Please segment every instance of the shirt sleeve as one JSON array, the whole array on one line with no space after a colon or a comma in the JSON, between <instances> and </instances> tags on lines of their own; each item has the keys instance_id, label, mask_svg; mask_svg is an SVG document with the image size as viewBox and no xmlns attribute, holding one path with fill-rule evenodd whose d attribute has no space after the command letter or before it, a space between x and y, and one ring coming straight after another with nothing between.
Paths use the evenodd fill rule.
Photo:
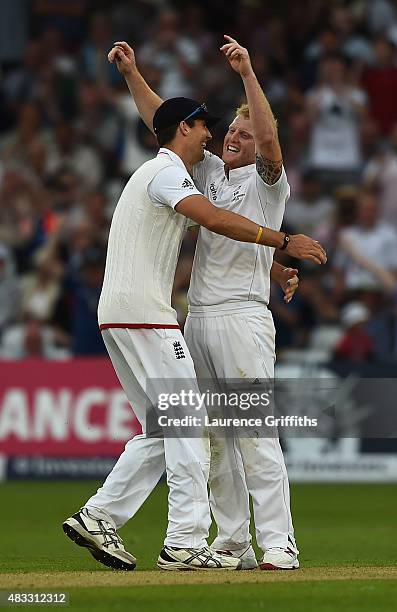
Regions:
<instances>
[{"instance_id":1,"label":"shirt sleeve","mask_svg":"<svg viewBox=\"0 0 397 612\"><path fill-rule=\"evenodd\" d=\"M256 180L258 189L264 196L267 204L272 206L285 205L290 196L290 187L287 178L284 166L283 165L281 174L277 182L272 185L266 184L257 172L256 175Z\"/></svg>"},{"instance_id":2,"label":"shirt sleeve","mask_svg":"<svg viewBox=\"0 0 397 612\"><path fill-rule=\"evenodd\" d=\"M187 197L193 195L203 195L196 188L190 175L183 168L175 166L167 166L159 171L149 184L147 190L149 197L153 203L161 207L166 206L173 208L182 200Z\"/></svg>"},{"instance_id":3,"label":"shirt sleeve","mask_svg":"<svg viewBox=\"0 0 397 612\"><path fill-rule=\"evenodd\" d=\"M221 158L213 154L208 151L204 151L204 159L193 166L193 178L197 188L203 193L207 182L207 178L209 174L220 168L223 168L224 164Z\"/></svg>"}]
</instances>

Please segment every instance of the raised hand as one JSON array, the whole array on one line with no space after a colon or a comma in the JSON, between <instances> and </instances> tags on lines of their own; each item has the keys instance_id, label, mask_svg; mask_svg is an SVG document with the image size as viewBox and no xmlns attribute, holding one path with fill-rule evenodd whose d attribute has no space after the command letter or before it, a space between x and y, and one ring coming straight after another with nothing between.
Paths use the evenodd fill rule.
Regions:
<instances>
[{"instance_id":1,"label":"raised hand","mask_svg":"<svg viewBox=\"0 0 397 612\"><path fill-rule=\"evenodd\" d=\"M111 63L116 62L117 68L121 74L125 75L133 71L137 70L135 58L135 54L133 50L126 42L122 41L114 42L114 46L108 54L108 61Z\"/></svg>"},{"instance_id":2,"label":"raised hand","mask_svg":"<svg viewBox=\"0 0 397 612\"><path fill-rule=\"evenodd\" d=\"M224 37L228 42L223 45L220 49L222 53L226 56L232 68L242 77L247 76L253 72L249 54L246 48L242 47L237 41L228 35L224 35Z\"/></svg>"}]
</instances>

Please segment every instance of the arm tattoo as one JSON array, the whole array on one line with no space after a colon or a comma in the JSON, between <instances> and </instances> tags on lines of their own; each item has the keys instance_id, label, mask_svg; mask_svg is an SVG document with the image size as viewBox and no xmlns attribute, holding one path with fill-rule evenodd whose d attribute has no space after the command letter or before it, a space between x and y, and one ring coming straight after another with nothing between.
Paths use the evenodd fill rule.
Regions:
<instances>
[{"instance_id":1,"label":"arm tattoo","mask_svg":"<svg viewBox=\"0 0 397 612\"><path fill-rule=\"evenodd\" d=\"M271 185L275 184L281 175L282 169L282 160L276 161L269 160L264 158L261 154L257 153L256 156L256 169L259 175L266 184Z\"/></svg>"}]
</instances>

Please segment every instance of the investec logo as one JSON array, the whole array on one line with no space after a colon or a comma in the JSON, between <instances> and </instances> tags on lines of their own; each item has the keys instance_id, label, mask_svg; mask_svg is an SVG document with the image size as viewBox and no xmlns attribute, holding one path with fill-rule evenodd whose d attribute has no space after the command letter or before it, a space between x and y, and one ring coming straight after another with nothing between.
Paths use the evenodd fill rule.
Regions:
<instances>
[{"instance_id":1,"label":"investec logo","mask_svg":"<svg viewBox=\"0 0 397 612\"><path fill-rule=\"evenodd\" d=\"M18 441L39 441L43 440L66 441L72 436L84 442L110 442L129 440L135 433L133 412L122 390L106 390L102 388L87 388L79 392L73 392L69 389L61 389L57 391L41 387L31 394L20 388L11 388L5 392L0 404L0 442L14 436Z\"/></svg>"}]
</instances>

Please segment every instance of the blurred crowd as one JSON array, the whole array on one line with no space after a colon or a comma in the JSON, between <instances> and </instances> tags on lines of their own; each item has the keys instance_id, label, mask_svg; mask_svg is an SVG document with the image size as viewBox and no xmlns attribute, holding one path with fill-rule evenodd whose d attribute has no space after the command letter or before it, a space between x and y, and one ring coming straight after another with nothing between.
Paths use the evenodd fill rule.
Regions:
<instances>
[{"instance_id":1,"label":"blurred crowd","mask_svg":"<svg viewBox=\"0 0 397 612\"><path fill-rule=\"evenodd\" d=\"M106 353L97 325L96 310L102 282L108 232L113 209L128 177L145 161L156 155L156 141L141 121L124 82L106 56L115 40L126 40L135 48L139 67L151 86L164 98L182 95L206 101L211 110L225 119L213 133L212 150L221 155L223 136L238 104L243 101L243 85L219 51L223 33L230 33L249 49L255 71L277 117L284 158L292 193L283 225L291 233L306 233L321 241L329 255L327 266L299 265L300 287L291 304L285 305L280 287L272 287L271 307L276 325L279 360L297 354L317 362L336 358L358 363L372 360L397 361L397 0L277 0L204 1L115 0L111 3L86 0L49 1L2 0L0 58L0 357L10 359L39 356L55 359ZM186 295L196 238L190 231L184 243L175 280L173 299L182 326L187 312ZM295 267L297 262L276 254L279 261Z\"/></svg>"}]
</instances>

